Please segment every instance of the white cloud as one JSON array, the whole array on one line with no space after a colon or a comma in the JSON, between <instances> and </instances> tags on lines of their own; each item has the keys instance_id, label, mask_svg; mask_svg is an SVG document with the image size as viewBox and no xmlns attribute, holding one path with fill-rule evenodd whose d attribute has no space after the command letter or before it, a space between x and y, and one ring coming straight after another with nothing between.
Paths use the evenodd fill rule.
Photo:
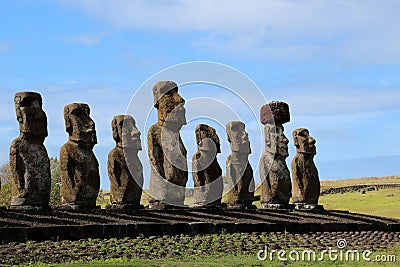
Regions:
<instances>
[{"instance_id":1,"label":"white cloud","mask_svg":"<svg viewBox=\"0 0 400 267\"><path fill-rule=\"evenodd\" d=\"M311 84L313 85L303 85L296 87L291 86L283 89L268 90L264 91L265 95L268 100L280 99L286 101L290 104L292 114L303 116L313 115L322 116L338 114L350 114L362 112L378 112L396 110L400 110L400 90L397 88L388 89L370 88L362 88L350 87L339 85Z\"/></svg>"},{"instance_id":2,"label":"white cloud","mask_svg":"<svg viewBox=\"0 0 400 267\"><path fill-rule=\"evenodd\" d=\"M230 0L214 1L210 0L198 1L142 1L120 0L112 1L90 0L59 0L66 5L82 9L92 16L108 21L118 27L167 31L176 32L197 32L202 35L196 42L198 47L215 49L216 51L245 52L242 57L259 57L272 59L289 60L318 59L323 60L330 56L346 62L363 63L398 63L400 59L400 32L398 11L400 7L400 2L394 0L378 1L345 1L341 0L331 1L322 1L314 0L304 1L282 0L271 1L259 0L250 1Z\"/></svg>"},{"instance_id":3,"label":"white cloud","mask_svg":"<svg viewBox=\"0 0 400 267\"><path fill-rule=\"evenodd\" d=\"M79 44L81 44L87 46L91 46L96 44L100 42L104 36L104 34L81 34L77 35L66 35L62 36L62 39Z\"/></svg>"}]
</instances>

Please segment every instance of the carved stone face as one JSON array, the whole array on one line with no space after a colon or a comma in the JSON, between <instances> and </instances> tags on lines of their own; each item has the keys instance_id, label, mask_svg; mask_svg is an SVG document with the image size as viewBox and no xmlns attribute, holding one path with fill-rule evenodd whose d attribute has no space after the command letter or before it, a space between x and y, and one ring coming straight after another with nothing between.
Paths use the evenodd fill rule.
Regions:
<instances>
[{"instance_id":1,"label":"carved stone face","mask_svg":"<svg viewBox=\"0 0 400 267\"><path fill-rule=\"evenodd\" d=\"M315 144L316 142L314 138L309 135L309 131L303 128L299 128L293 131L294 145L296 146L298 154L299 153L312 154L316 154L316 149Z\"/></svg>"},{"instance_id":2,"label":"carved stone face","mask_svg":"<svg viewBox=\"0 0 400 267\"><path fill-rule=\"evenodd\" d=\"M183 125L186 125L186 111L184 107L185 100L178 94L178 88L175 82L167 81L160 81L154 86L153 91L155 106L158 110L158 121L159 125L168 127L168 128L180 130Z\"/></svg>"},{"instance_id":3,"label":"carved stone face","mask_svg":"<svg viewBox=\"0 0 400 267\"><path fill-rule=\"evenodd\" d=\"M141 135L140 131L136 127L136 123L132 116L126 115L118 115L120 116L115 116L112 122L113 137L116 142L118 146L125 148L130 148L138 150L142 150L140 137Z\"/></svg>"},{"instance_id":4,"label":"carved stone face","mask_svg":"<svg viewBox=\"0 0 400 267\"><path fill-rule=\"evenodd\" d=\"M196 137L196 141L198 145L199 150L202 151L214 152L215 154L220 153L221 153L220 146L220 140L217 134L216 135L216 131L213 127L203 124L198 124L195 131Z\"/></svg>"},{"instance_id":5,"label":"carved stone face","mask_svg":"<svg viewBox=\"0 0 400 267\"><path fill-rule=\"evenodd\" d=\"M40 94L32 92L22 92L16 94L14 99L17 118L20 125L20 133L28 133L42 141L48 136L47 125L47 117L45 113L42 109L42 99Z\"/></svg>"},{"instance_id":6,"label":"carved stone face","mask_svg":"<svg viewBox=\"0 0 400 267\"><path fill-rule=\"evenodd\" d=\"M229 143L230 142L231 146L231 150L234 152L246 154L251 154L251 150L250 145L248 134L245 129L245 125L243 122L237 121L231 121L233 122L229 122L226 126L226 130L228 138Z\"/></svg>"},{"instance_id":7,"label":"carved stone face","mask_svg":"<svg viewBox=\"0 0 400 267\"><path fill-rule=\"evenodd\" d=\"M64 117L66 126L66 130L69 134L69 139L75 142L89 145L93 145L97 144L97 139L94 121L90 118L90 107L86 104L79 103L76 103L65 106L64 111Z\"/></svg>"},{"instance_id":8,"label":"carved stone face","mask_svg":"<svg viewBox=\"0 0 400 267\"><path fill-rule=\"evenodd\" d=\"M289 141L287 137L285 136L284 131L284 127L281 125L266 124L264 127L265 138L266 146L266 152L267 152L283 157L287 158L289 154L288 151L288 145Z\"/></svg>"}]
</instances>

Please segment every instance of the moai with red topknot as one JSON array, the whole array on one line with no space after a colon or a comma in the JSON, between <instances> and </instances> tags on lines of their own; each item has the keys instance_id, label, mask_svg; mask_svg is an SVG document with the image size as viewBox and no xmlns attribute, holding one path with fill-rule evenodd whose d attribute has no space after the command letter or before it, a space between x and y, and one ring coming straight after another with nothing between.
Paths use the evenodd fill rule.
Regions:
<instances>
[{"instance_id":1,"label":"moai with red topknot","mask_svg":"<svg viewBox=\"0 0 400 267\"><path fill-rule=\"evenodd\" d=\"M285 209L289 208L289 202L291 195L291 184L290 173L286 163L286 159L288 156L288 145L289 141L284 133L284 128L283 124L290 121L290 114L288 104L280 101L274 101L261 107L261 112L260 116L262 124L264 124L265 144L265 153L261 156L260 167L261 191L261 208L266 209Z\"/></svg>"}]
</instances>

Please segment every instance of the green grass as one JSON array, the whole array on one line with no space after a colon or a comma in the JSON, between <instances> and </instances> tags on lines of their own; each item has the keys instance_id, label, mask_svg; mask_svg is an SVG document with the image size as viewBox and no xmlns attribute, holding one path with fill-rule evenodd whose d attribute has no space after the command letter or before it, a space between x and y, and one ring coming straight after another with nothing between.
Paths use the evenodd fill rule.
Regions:
<instances>
[{"instance_id":1,"label":"green grass","mask_svg":"<svg viewBox=\"0 0 400 267\"><path fill-rule=\"evenodd\" d=\"M333 209L349 210L351 212L373 215L395 218L400 218L400 188L392 188L388 189L381 189L377 191L368 191L364 194L360 194L359 192L353 192L341 194L330 194L320 197L320 204L324 205L324 208L328 210ZM393 195L395 196L388 196Z\"/></svg>"},{"instance_id":2,"label":"green grass","mask_svg":"<svg viewBox=\"0 0 400 267\"><path fill-rule=\"evenodd\" d=\"M97 260L90 262L79 261L70 263L57 264L47 264L35 263L27 266L47 267L52 266L74 267L83 266L148 266L179 267L192 266L190 267L205 266L215 267L224 266L283 266L287 267L292 266L346 266L362 267L375 266L399 266L400 256L400 245L389 248L385 251L377 252L372 253L369 257L371 260L370 262L364 261L360 255L360 261L350 261L342 260L332 261L327 257L322 261L318 261L314 262L310 261L279 261L277 258L276 253L273 261L268 260L262 261L258 260L256 255L237 256L229 255L217 258L210 257L196 258L188 256L180 258L154 259L153 260L139 259L119 259ZM375 259L377 255L386 256L390 255L395 256L395 261L387 262L376 262ZM320 254L316 253L318 259Z\"/></svg>"}]
</instances>

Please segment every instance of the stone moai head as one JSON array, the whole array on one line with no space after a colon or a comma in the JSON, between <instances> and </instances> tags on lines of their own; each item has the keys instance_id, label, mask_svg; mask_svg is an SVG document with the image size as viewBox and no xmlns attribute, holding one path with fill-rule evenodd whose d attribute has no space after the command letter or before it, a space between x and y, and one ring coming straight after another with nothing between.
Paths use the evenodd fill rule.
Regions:
<instances>
[{"instance_id":1,"label":"stone moai head","mask_svg":"<svg viewBox=\"0 0 400 267\"><path fill-rule=\"evenodd\" d=\"M186 125L186 111L184 107L185 100L178 94L178 87L176 83L171 81L159 81L154 85L153 89L154 105L158 110L158 122L160 126L165 126L172 129L180 130L183 125Z\"/></svg>"},{"instance_id":2,"label":"stone moai head","mask_svg":"<svg viewBox=\"0 0 400 267\"><path fill-rule=\"evenodd\" d=\"M289 141L287 137L285 136L284 131L284 127L281 125L265 124L264 126L265 142L266 148L266 152L273 154L277 156L285 157L285 158L289 156L288 149L288 145Z\"/></svg>"},{"instance_id":3,"label":"stone moai head","mask_svg":"<svg viewBox=\"0 0 400 267\"><path fill-rule=\"evenodd\" d=\"M251 154L250 142L249 139L248 134L245 129L245 125L243 122L237 121L231 121L233 122L229 122L226 126L226 129L228 140L230 143L231 151L234 152L244 154Z\"/></svg>"},{"instance_id":4,"label":"stone moai head","mask_svg":"<svg viewBox=\"0 0 400 267\"><path fill-rule=\"evenodd\" d=\"M196 140L198 146L198 150L208 152L213 152L213 154L221 153L220 146L220 140L214 128L205 124L198 124L195 130Z\"/></svg>"},{"instance_id":5,"label":"stone moai head","mask_svg":"<svg viewBox=\"0 0 400 267\"><path fill-rule=\"evenodd\" d=\"M88 145L93 146L97 143L97 139L94 121L90 118L90 109L87 104L79 103L73 103L65 106L64 111L64 115L66 130L69 135L69 140L80 144L84 144Z\"/></svg>"},{"instance_id":6,"label":"stone moai head","mask_svg":"<svg viewBox=\"0 0 400 267\"><path fill-rule=\"evenodd\" d=\"M299 128L293 131L294 146L295 145L296 147L296 151L299 153L310 154L315 155L316 153L316 149L315 144L316 142L314 138L309 135L309 131L307 129L303 128Z\"/></svg>"},{"instance_id":7,"label":"stone moai head","mask_svg":"<svg viewBox=\"0 0 400 267\"><path fill-rule=\"evenodd\" d=\"M136 123L133 117L129 115L118 115L113 118L111 125L112 127L113 137L117 144L117 146L124 148L128 148L138 150L142 150L141 141L140 137L141 135L140 131L136 127Z\"/></svg>"},{"instance_id":8,"label":"stone moai head","mask_svg":"<svg viewBox=\"0 0 400 267\"><path fill-rule=\"evenodd\" d=\"M15 95L14 101L16 112L17 119L19 123L20 129L20 134L28 134L38 139L42 142L48 136L47 125L47 117L45 113L42 109L42 99L40 94L35 92L20 92Z\"/></svg>"}]
</instances>

